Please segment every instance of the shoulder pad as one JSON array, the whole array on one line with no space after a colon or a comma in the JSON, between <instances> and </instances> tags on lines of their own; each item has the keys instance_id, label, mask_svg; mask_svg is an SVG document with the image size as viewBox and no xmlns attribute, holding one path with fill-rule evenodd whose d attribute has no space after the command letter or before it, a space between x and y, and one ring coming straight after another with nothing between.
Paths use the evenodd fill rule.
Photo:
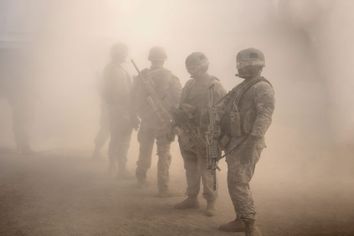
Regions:
<instances>
[{"instance_id":1,"label":"shoulder pad","mask_svg":"<svg viewBox=\"0 0 354 236\"><path fill-rule=\"evenodd\" d=\"M261 80L261 82L264 82L268 84L272 87L273 87L272 83L264 77L262 77Z\"/></svg>"}]
</instances>

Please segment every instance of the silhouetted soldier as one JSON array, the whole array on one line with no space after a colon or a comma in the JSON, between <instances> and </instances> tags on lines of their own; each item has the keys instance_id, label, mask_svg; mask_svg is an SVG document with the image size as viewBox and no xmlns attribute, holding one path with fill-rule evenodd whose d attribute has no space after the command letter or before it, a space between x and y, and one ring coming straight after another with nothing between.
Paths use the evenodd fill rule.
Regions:
<instances>
[{"instance_id":1,"label":"silhouetted soldier","mask_svg":"<svg viewBox=\"0 0 354 236\"><path fill-rule=\"evenodd\" d=\"M107 109L110 134L109 153L109 167L111 172L114 171L118 166L118 178L125 178L129 176L129 174L126 168L127 158L127 153L129 148L132 130L138 126L138 122L136 117L133 113L131 102L131 91L132 85L130 76L122 66L126 59L128 54L128 50L127 46L121 43L116 43L111 50L111 60L104 70L103 81L103 89L102 94L104 105Z\"/></svg>"}]
</instances>

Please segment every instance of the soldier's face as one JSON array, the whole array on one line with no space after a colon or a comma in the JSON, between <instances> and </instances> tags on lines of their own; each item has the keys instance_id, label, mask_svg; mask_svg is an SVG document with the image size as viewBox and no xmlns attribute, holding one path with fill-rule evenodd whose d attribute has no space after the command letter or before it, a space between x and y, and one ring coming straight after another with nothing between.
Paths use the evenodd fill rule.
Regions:
<instances>
[{"instance_id":1,"label":"soldier's face","mask_svg":"<svg viewBox=\"0 0 354 236\"><path fill-rule=\"evenodd\" d=\"M252 66L251 65L247 66L239 67L237 68L239 77L246 79L256 77L254 76L259 76L262 70L262 67L256 66Z\"/></svg>"},{"instance_id":2,"label":"soldier's face","mask_svg":"<svg viewBox=\"0 0 354 236\"><path fill-rule=\"evenodd\" d=\"M198 76L200 69L199 71L199 66L195 65L187 65L186 68L188 72L191 76Z\"/></svg>"},{"instance_id":3,"label":"soldier's face","mask_svg":"<svg viewBox=\"0 0 354 236\"><path fill-rule=\"evenodd\" d=\"M189 74L193 77L201 77L207 73L208 67L207 65L203 65L197 64L199 65L195 65L191 64L193 65L187 65L186 68Z\"/></svg>"}]
</instances>

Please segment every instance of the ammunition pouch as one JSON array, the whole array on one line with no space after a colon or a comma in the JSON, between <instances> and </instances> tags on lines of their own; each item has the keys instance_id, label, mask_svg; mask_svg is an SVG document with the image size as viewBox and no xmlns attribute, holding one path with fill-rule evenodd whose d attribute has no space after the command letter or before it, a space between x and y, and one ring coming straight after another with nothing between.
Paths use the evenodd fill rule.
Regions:
<instances>
[{"instance_id":1,"label":"ammunition pouch","mask_svg":"<svg viewBox=\"0 0 354 236\"><path fill-rule=\"evenodd\" d=\"M229 114L230 124L229 123L230 127L229 128L231 137L238 137L242 136L241 123L240 113L237 109L233 109Z\"/></svg>"}]
</instances>

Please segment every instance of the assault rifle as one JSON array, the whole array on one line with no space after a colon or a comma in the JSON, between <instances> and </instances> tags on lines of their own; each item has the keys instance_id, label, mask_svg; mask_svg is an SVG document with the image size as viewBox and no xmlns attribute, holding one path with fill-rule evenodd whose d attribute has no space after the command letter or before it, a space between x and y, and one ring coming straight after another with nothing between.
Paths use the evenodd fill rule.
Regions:
<instances>
[{"instance_id":1,"label":"assault rifle","mask_svg":"<svg viewBox=\"0 0 354 236\"><path fill-rule=\"evenodd\" d=\"M133 59L131 62L138 73L138 78L139 78L142 85L147 94L147 102L151 108L163 125L170 126L171 126L172 116L168 110L165 107L159 96L156 92L150 77L148 76L143 75L139 69Z\"/></svg>"},{"instance_id":2,"label":"assault rifle","mask_svg":"<svg viewBox=\"0 0 354 236\"><path fill-rule=\"evenodd\" d=\"M218 130L219 128L216 123L217 110L216 110L214 98L214 92L213 87L212 85L209 89L209 107L208 111L209 117L209 121L208 130L206 134L207 146L207 160L208 168L211 172L213 177L213 188L216 192L217 184L216 170L219 169L217 165L219 159L220 161L221 157L221 151L220 151L217 138L219 133Z\"/></svg>"}]
</instances>

